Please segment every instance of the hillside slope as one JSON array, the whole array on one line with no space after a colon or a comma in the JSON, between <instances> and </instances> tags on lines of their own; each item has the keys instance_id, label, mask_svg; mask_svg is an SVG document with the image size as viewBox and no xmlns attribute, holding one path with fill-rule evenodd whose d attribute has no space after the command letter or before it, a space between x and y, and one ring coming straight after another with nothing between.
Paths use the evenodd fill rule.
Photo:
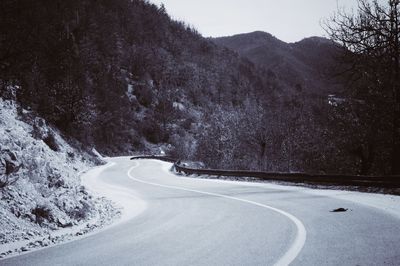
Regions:
<instances>
[{"instance_id":1,"label":"hillside slope","mask_svg":"<svg viewBox=\"0 0 400 266\"><path fill-rule=\"evenodd\" d=\"M17 93L18 99L24 106L30 106L65 133L78 139L86 145L96 146L99 151L108 154L130 153L135 150L149 150L152 144L171 143L173 137L182 135L181 131L191 130L192 122L198 122L202 114L215 105L238 105L249 95L259 94L264 91L266 80L259 77L258 72L254 65L199 35L195 30L181 22L172 20L164 9L141 0L96 1L92 0L76 1L41 1L16 5L11 1L6 1L0 14L4 21L1 40L5 48L0 51L1 64L0 71L4 86L16 84L22 87ZM176 106L184 106L188 112ZM24 31L15 31L21 27Z\"/></svg>"},{"instance_id":2,"label":"hillside slope","mask_svg":"<svg viewBox=\"0 0 400 266\"><path fill-rule=\"evenodd\" d=\"M86 153L71 146L65 141L57 130L50 126L41 118L36 116L31 112L22 109L12 101L6 101L0 98L0 257L16 252L25 251L36 246L46 246L61 241L61 237L54 237L61 228L74 228L89 223L93 227L85 229L88 231L111 219L117 213L109 201L92 197L80 183L79 172L94 166L96 160ZM10 249L10 247L18 247L25 243L22 249ZM40 238L40 242L31 241L36 238ZM41 240L45 236L45 241Z\"/></svg>"},{"instance_id":3,"label":"hillside slope","mask_svg":"<svg viewBox=\"0 0 400 266\"><path fill-rule=\"evenodd\" d=\"M281 127L281 131L287 130L286 136L289 140L286 145L279 148L273 148L268 150L278 150L282 153L289 151L288 159L280 159L288 161L289 169L335 173L357 173L366 174L377 173L381 174L388 173L391 147L390 140L390 125L388 108L375 97L368 97L368 84L350 82L347 75L351 75L351 67L343 61L344 51L342 47L325 38L317 37L310 37L295 43L286 43L267 33L258 31L250 33L212 39L215 43L231 49L264 70L263 74L276 79L279 84L275 89L280 98L280 106L285 113L282 119L292 121ZM275 134L274 139L279 141ZM380 116L375 115L380 112Z\"/></svg>"},{"instance_id":4,"label":"hillside slope","mask_svg":"<svg viewBox=\"0 0 400 266\"><path fill-rule=\"evenodd\" d=\"M86 147L94 147L103 154L114 155L163 152L185 159L203 161L210 167L275 171L303 171L323 173L386 173L388 157L386 136L382 135L378 149L370 149L370 140L375 141L365 106L355 106L345 99L340 106L341 97L327 97L341 91L326 75L332 63L328 55L336 49L325 40L317 38L307 39L295 44L287 44L265 33L258 32L225 39L225 43L236 43L231 47L245 54L247 58L217 43L222 41L203 38L196 30L182 22L171 19L164 7L155 5L143 0L19 1L5 0L0 13L2 19L0 59L0 95L6 95L9 85L18 85L17 100L26 109L31 108L66 135L79 141Z\"/></svg>"},{"instance_id":5,"label":"hillside slope","mask_svg":"<svg viewBox=\"0 0 400 266\"><path fill-rule=\"evenodd\" d=\"M319 37L313 37L307 38L295 43L286 43L280 40L268 33L258 31L250 33L212 39L216 43L224 46L235 51L244 57L249 59L257 65L275 73L279 78L289 86L301 86L308 96L317 95L321 95L338 94L343 88L343 84L338 84L338 81L333 79L332 73L335 69L337 57L340 50L330 40Z\"/></svg>"}]
</instances>

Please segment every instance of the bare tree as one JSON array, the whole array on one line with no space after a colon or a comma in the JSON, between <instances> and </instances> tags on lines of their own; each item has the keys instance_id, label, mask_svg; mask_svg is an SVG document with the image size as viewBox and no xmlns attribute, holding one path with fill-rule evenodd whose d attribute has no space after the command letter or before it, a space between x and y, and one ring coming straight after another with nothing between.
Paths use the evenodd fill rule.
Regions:
<instances>
[{"instance_id":1,"label":"bare tree","mask_svg":"<svg viewBox=\"0 0 400 266\"><path fill-rule=\"evenodd\" d=\"M390 112L392 127L392 149L391 153L392 161L392 174L396 174L400 173L400 59L400 25L399 21L400 11L400 0L388 0L384 3L377 0L358 0L358 7L355 12L347 12L343 9L339 9L334 16L324 23L325 29L333 41L342 45L345 51L343 57L344 69L342 74L345 74L353 84L357 83L362 84L363 90L362 94L370 99L375 105L377 101L382 101L383 105L390 106L391 110Z\"/></svg>"}]
</instances>

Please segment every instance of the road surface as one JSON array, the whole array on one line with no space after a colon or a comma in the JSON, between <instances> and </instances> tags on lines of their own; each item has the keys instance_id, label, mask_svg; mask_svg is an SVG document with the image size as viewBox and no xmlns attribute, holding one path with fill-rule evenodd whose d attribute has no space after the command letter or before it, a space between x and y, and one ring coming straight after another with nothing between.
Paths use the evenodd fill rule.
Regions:
<instances>
[{"instance_id":1,"label":"road surface","mask_svg":"<svg viewBox=\"0 0 400 266\"><path fill-rule=\"evenodd\" d=\"M131 161L127 158L114 158L111 165L93 177L92 183L112 191L121 191L132 196L132 200L127 209L128 212L135 212L135 198L146 203L146 207L131 216L128 215L118 224L100 232L78 240L0 261L0 265L190 265L391 265L400 265L400 220L398 216L382 209L318 193L310 193L310 189L293 189L265 184L252 184L233 182L222 182L177 176L167 171L171 164L154 160L143 160ZM347 212L334 213L330 211L340 207L349 208Z\"/></svg>"}]
</instances>

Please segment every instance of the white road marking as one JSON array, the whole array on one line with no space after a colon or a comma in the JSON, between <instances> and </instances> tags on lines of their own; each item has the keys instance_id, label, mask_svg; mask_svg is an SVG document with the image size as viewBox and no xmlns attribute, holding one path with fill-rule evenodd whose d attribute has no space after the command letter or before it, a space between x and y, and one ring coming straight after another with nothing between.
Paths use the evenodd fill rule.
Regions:
<instances>
[{"instance_id":1,"label":"white road marking","mask_svg":"<svg viewBox=\"0 0 400 266\"><path fill-rule=\"evenodd\" d=\"M218 197L229 199L246 203L274 211L286 217L292 221L296 225L297 229L297 234L295 240L290 248L290 249L274 264L278 266L285 265L289 265L298 255L301 251L305 243L307 233L305 227L301 221L296 217L291 214L284 211L280 209L256 202L226 195L196 190L175 186L164 185L145 181L136 178L131 174L132 170L138 167L140 163L134 162L137 164L129 169L127 173L130 179L144 184L166 188L191 192Z\"/></svg>"}]
</instances>

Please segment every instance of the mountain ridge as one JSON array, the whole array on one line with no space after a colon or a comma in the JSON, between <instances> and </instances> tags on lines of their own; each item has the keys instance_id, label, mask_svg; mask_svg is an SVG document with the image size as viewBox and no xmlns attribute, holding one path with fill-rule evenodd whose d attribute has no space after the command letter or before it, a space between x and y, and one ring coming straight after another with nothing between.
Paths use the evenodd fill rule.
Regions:
<instances>
[{"instance_id":1,"label":"mountain ridge","mask_svg":"<svg viewBox=\"0 0 400 266\"><path fill-rule=\"evenodd\" d=\"M322 37L312 36L293 43L287 43L278 39L268 32L256 31L254 32L246 33L212 39L215 43L226 47L236 52L241 56L248 59L258 66L274 72L291 87L300 85L312 94L326 95L330 94L334 94L339 91L330 80L328 76L329 69L336 65L335 56L339 49L332 41ZM318 88L325 88L320 94Z\"/></svg>"}]
</instances>

